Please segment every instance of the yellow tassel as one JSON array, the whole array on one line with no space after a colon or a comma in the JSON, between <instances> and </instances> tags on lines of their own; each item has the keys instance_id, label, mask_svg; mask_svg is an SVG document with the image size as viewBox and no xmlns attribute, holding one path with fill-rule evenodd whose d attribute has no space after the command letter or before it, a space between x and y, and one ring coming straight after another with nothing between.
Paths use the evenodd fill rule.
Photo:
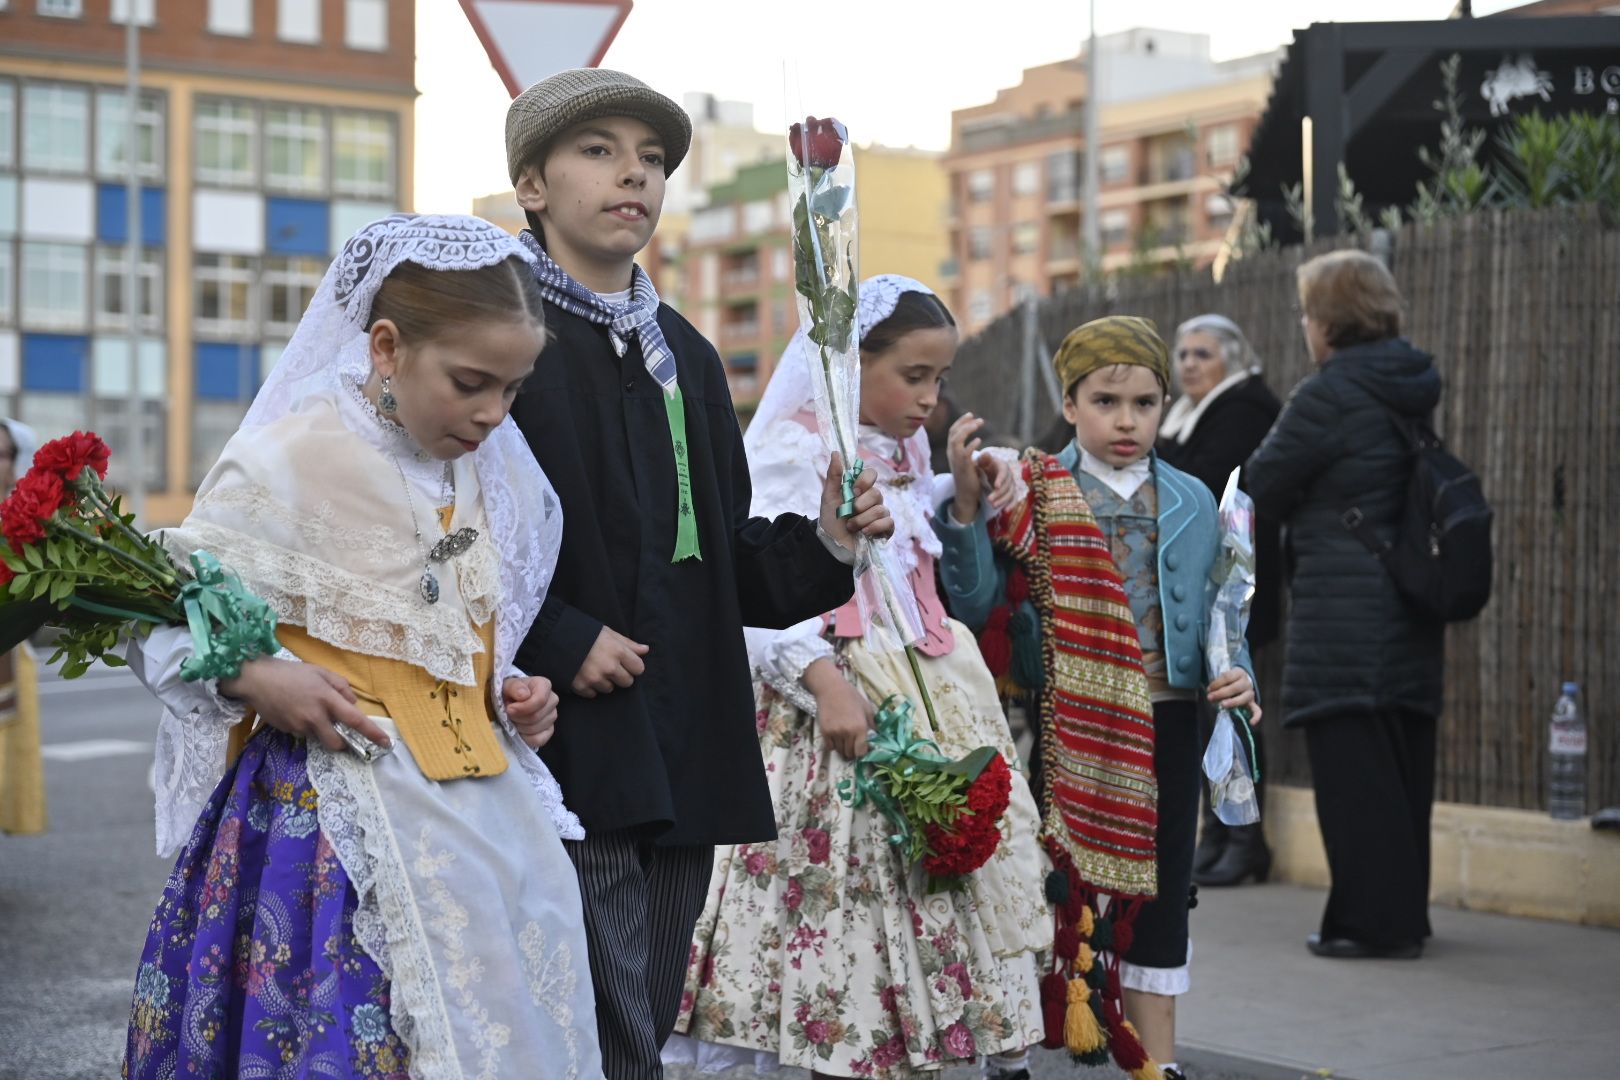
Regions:
<instances>
[{"instance_id":1,"label":"yellow tassel","mask_svg":"<svg viewBox=\"0 0 1620 1080\"><path fill-rule=\"evenodd\" d=\"M1093 933L1095 928L1094 917L1090 905L1088 904L1082 907L1081 915L1078 921L1076 929L1083 939L1089 939Z\"/></svg>"},{"instance_id":2,"label":"yellow tassel","mask_svg":"<svg viewBox=\"0 0 1620 1080\"><path fill-rule=\"evenodd\" d=\"M1071 980L1067 987L1067 1008L1065 1016L1064 1033L1065 1046L1072 1053L1078 1055L1090 1053L1106 1045L1106 1038L1090 1005L1091 988L1082 980Z\"/></svg>"},{"instance_id":3,"label":"yellow tassel","mask_svg":"<svg viewBox=\"0 0 1620 1080\"><path fill-rule=\"evenodd\" d=\"M1095 960L1095 953L1089 944L1081 943L1075 962L1076 970L1083 975L1087 974L1092 970Z\"/></svg>"}]
</instances>

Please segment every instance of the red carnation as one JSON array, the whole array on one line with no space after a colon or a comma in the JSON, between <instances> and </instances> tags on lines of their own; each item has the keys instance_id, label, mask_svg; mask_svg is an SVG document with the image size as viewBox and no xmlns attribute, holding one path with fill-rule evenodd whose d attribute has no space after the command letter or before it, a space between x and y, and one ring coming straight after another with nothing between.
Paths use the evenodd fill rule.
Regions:
<instances>
[{"instance_id":1,"label":"red carnation","mask_svg":"<svg viewBox=\"0 0 1620 1080\"><path fill-rule=\"evenodd\" d=\"M47 442L34 455L33 468L58 474L64 481L71 483L77 480L85 466L93 467L99 479L105 479L110 458L110 450L103 440L93 432L75 432L71 435Z\"/></svg>"},{"instance_id":2,"label":"red carnation","mask_svg":"<svg viewBox=\"0 0 1620 1080\"><path fill-rule=\"evenodd\" d=\"M29 473L19 482L13 492L0 506L0 528L14 551L20 553L23 547L43 539L45 535L43 523L60 509L65 495L62 477L54 472L30 469Z\"/></svg>"},{"instance_id":3,"label":"red carnation","mask_svg":"<svg viewBox=\"0 0 1620 1080\"><path fill-rule=\"evenodd\" d=\"M848 141L848 132L844 125L832 118L819 119L811 116L802 124L796 123L791 126L789 136L791 150L797 163L802 167L806 165L826 169L834 168L840 163L843 147Z\"/></svg>"}]
</instances>

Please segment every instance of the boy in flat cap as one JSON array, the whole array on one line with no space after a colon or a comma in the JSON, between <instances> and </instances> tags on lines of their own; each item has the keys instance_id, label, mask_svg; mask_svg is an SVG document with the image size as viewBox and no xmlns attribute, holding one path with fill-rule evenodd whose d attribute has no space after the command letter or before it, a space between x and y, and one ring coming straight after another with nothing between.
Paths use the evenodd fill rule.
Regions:
<instances>
[{"instance_id":1,"label":"boy in flat cap","mask_svg":"<svg viewBox=\"0 0 1620 1080\"><path fill-rule=\"evenodd\" d=\"M645 1080L663 1075L658 1052L676 1020L693 926L705 900L715 845L769 840L776 830L757 743L743 625L783 628L842 605L851 597L855 535L887 536L893 526L867 473L852 518L838 519L840 462L829 471L818 523L793 514L770 520L749 517L751 490L739 424L714 346L660 299L636 259L657 226L667 178L689 149L691 121L675 103L627 74L579 68L536 83L512 103L505 123L509 172L531 227L519 238L534 254L547 309L548 345L511 412L562 500L566 524L554 582L516 662L528 673L549 677L563 696L557 733L541 753L588 832L585 840L570 844L583 898L605 1071L612 1080Z\"/></svg>"},{"instance_id":2,"label":"boy in flat cap","mask_svg":"<svg viewBox=\"0 0 1620 1080\"><path fill-rule=\"evenodd\" d=\"M1220 527L1215 500L1203 483L1160 460L1153 451L1169 385L1169 351L1150 320L1119 315L1089 322L1068 334L1053 358L1074 440L1055 458L1030 450L1020 463L1027 496L989 521L980 506L980 476L957 441L950 446L957 491L933 518L944 549L939 567L953 613L987 639L984 655L1012 656L1005 683L1035 697L1039 718L1037 776L1045 842L1061 881L1048 887L1056 910L1060 970L1042 982L1049 1046L1064 1046L1089 1062L1110 1056L1130 1076L1149 1075L1155 1058L1173 1078L1175 998L1188 990L1188 914L1201 767L1195 699L1200 692L1222 709L1250 708L1257 723L1253 673L1246 646L1228 671L1206 672L1204 649L1208 618L1205 583L1219 550ZM1077 942L1120 958L1089 971ZM1095 1025L1064 1023L1076 1007L1095 1014Z\"/></svg>"}]
</instances>

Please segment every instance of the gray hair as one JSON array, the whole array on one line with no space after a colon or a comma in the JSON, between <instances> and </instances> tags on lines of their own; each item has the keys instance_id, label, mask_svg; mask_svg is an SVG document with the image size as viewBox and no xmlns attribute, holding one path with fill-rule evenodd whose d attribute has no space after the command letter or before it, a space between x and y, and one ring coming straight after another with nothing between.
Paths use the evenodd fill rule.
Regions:
<instances>
[{"instance_id":1,"label":"gray hair","mask_svg":"<svg viewBox=\"0 0 1620 1080\"><path fill-rule=\"evenodd\" d=\"M1246 371L1257 374L1261 371L1260 362L1248 340L1239 327L1232 320L1217 314L1204 314L1188 320L1177 327L1176 338L1177 346L1183 337L1191 333L1204 333L1214 338L1219 346L1227 376Z\"/></svg>"}]
</instances>

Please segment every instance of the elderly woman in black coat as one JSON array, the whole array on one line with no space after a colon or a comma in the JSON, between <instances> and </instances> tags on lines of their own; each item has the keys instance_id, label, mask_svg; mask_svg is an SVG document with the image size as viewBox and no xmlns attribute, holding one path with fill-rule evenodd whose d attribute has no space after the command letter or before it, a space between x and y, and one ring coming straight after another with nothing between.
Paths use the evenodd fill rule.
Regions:
<instances>
[{"instance_id":1,"label":"elderly woman in black coat","mask_svg":"<svg viewBox=\"0 0 1620 1080\"><path fill-rule=\"evenodd\" d=\"M1333 882L1319 932L1306 942L1315 955L1331 957L1417 957L1431 931L1427 912L1437 719L1442 705L1443 625L1413 613L1376 556L1346 527L1344 516L1353 505L1382 541L1394 540L1413 463L1396 417L1427 421L1440 398L1441 380L1431 358L1400 337L1402 301L1394 279L1380 261L1359 251L1340 251L1313 259L1298 270L1302 324L1317 371L1299 384L1266 440L1246 464L1249 489L1259 508L1277 515L1285 524L1292 572L1282 707L1288 724L1303 727L1314 782L1316 807Z\"/></svg>"},{"instance_id":2,"label":"elderly woman in black coat","mask_svg":"<svg viewBox=\"0 0 1620 1080\"><path fill-rule=\"evenodd\" d=\"M1208 314L1187 321L1178 328L1174 353L1178 396L1162 422L1157 450L1162 459L1200 479L1219 500L1229 476L1260 444L1280 411L1280 403L1261 377L1259 361L1242 330L1225 316ZM1203 811L1199 843L1194 856L1194 881L1203 886L1228 886L1266 879L1272 859L1260 824L1227 827L1211 812L1206 791L1202 801ZM1277 636L1279 621L1281 566L1277 523L1268 516L1259 516L1256 529L1257 582L1247 635L1252 655ZM1216 713L1208 707L1200 709L1202 740L1208 742ZM1260 728L1252 730L1262 777L1265 773Z\"/></svg>"}]
</instances>

